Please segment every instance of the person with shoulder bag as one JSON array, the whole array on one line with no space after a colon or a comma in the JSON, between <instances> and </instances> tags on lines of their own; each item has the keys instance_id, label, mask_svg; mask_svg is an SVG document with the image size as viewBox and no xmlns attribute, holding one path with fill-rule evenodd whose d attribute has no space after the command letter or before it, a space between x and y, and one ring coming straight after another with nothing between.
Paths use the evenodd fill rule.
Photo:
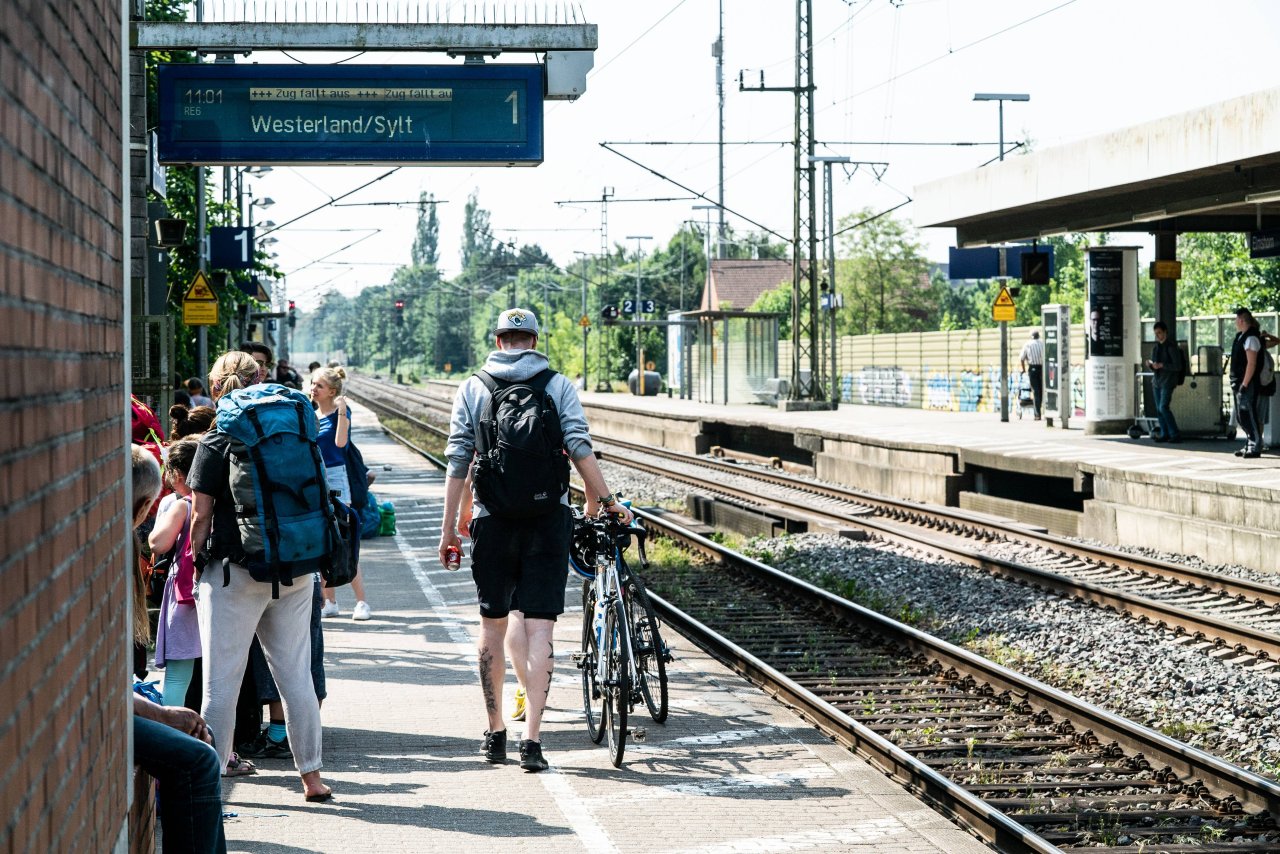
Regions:
<instances>
[{"instance_id":1,"label":"person with shoulder bag","mask_svg":"<svg viewBox=\"0 0 1280 854\"><path fill-rule=\"evenodd\" d=\"M1229 365L1230 385L1236 397L1236 410L1237 422L1246 435L1245 446L1236 451L1234 455L1245 458L1256 458L1261 456L1262 408L1266 384L1274 382L1274 376L1265 376L1271 365L1256 319L1248 309L1240 308L1235 311L1237 334L1233 341Z\"/></svg>"},{"instance_id":2,"label":"person with shoulder bag","mask_svg":"<svg viewBox=\"0 0 1280 854\"><path fill-rule=\"evenodd\" d=\"M339 501L348 508L361 509L364 503L358 505L352 500L357 491L366 501L368 492L367 471L351 440L351 410L343 393L346 377L345 368L337 366L319 368L312 372L310 394L318 421L317 442L324 461L326 482ZM368 621L371 615L357 561L350 587L356 598L352 613L353 621ZM325 603L321 613L323 617L333 617L339 614L336 591L326 587L323 591ZM358 537L357 533L355 549L358 562ZM362 482L354 483L352 478L358 475Z\"/></svg>"}]
</instances>

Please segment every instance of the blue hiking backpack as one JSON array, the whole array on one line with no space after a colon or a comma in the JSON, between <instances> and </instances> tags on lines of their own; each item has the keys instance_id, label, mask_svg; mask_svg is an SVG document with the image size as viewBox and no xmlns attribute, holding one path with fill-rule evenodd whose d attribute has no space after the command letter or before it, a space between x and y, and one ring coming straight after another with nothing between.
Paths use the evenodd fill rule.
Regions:
<instances>
[{"instance_id":1,"label":"blue hiking backpack","mask_svg":"<svg viewBox=\"0 0 1280 854\"><path fill-rule=\"evenodd\" d=\"M292 579L319 570L330 587L349 582L355 571L325 479L323 460L316 442L317 423L310 401L299 392L271 382L233 391L219 399L215 427L229 439L230 487L247 570L256 581L272 583L273 596L278 596L278 584L292 585ZM224 586L229 580L229 569L224 568Z\"/></svg>"}]
</instances>

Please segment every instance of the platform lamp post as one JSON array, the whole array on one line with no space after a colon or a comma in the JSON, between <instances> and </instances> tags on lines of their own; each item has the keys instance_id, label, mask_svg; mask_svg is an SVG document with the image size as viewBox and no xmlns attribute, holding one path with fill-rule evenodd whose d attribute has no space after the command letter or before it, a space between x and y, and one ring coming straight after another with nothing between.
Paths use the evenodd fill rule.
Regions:
<instances>
[{"instance_id":1,"label":"platform lamp post","mask_svg":"<svg viewBox=\"0 0 1280 854\"><path fill-rule=\"evenodd\" d=\"M976 93L973 97L973 101L998 101L999 119L999 152L998 159L1003 162L1005 152L1003 126L1003 103L1006 101L1027 102L1030 98L1029 94L1021 93Z\"/></svg>"},{"instance_id":2,"label":"platform lamp post","mask_svg":"<svg viewBox=\"0 0 1280 854\"><path fill-rule=\"evenodd\" d=\"M831 403L837 406L841 399L837 369L837 335L836 312L838 301L837 295L834 232L834 212L831 168L834 163L846 164L852 162L850 157L829 155L819 156L808 156L809 163L822 163L824 170L825 219L825 228L827 263L828 302L827 306L829 322L831 394Z\"/></svg>"},{"instance_id":3,"label":"platform lamp post","mask_svg":"<svg viewBox=\"0 0 1280 854\"><path fill-rule=\"evenodd\" d=\"M638 323L641 313L641 280L640 257L641 249L640 242L646 240L653 240L652 236L638 235L629 235L624 239L636 241L636 289L634 318ZM637 380L637 389L639 396L643 397L645 393L645 370L643 356L643 347L642 326L636 325Z\"/></svg>"}]
</instances>

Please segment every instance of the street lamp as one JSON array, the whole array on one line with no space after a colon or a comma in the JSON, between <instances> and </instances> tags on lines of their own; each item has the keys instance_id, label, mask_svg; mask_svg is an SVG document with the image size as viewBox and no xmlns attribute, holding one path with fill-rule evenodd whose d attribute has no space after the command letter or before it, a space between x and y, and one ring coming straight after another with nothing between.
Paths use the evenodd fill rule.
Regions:
<instances>
[{"instance_id":1,"label":"street lamp","mask_svg":"<svg viewBox=\"0 0 1280 854\"><path fill-rule=\"evenodd\" d=\"M809 163L822 163L824 168L824 188L826 203L825 214L826 218L825 229L827 255L828 309L830 324L830 352L831 400L833 404L838 404L841 399L837 366L837 331L836 316L837 300L832 179L831 168L834 163L846 164L851 162L851 158L844 156L808 156Z\"/></svg>"},{"instance_id":2,"label":"street lamp","mask_svg":"<svg viewBox=\"0 0 1280 854\"><path fill-rule=\"evenodd\" d=\"M710 212L713 210L720 210L720 205L692 205L691 209L697 211L706 211L706 242L707 264L708 272L710 269L712 254L712 240L710 226ZM720 254L722 249L722 245L718 243L716 252L717 258ZM719 237L723 240L723 234Z\"/></svg>"},{"instance_id":3,"label":"street lamp","mask_svg":"<svg viewBox=\"0 0 1280 854\"><path fill-rule=\"evenodd\" d=\"M641 311L641 295L640 242L646 240L653 240L652 236L638 235L629 235L624 239L636 241L636 277L635 320L639 322ZM645 369L643 357L643 349L642 326L636 325L637 377L637 389L639 396L643 397L645 393Z\"/></svg>"},{"instance_id":4,"label":"street lamp","mask_svg":"<svg viewBox=\"0 0 1280 854\"><path fill-rule=\"evenodd\" d=\"M999 160L1003 162L1005 152L1003 126L1003 102L1008 101L1027 102L1030 98L1029 94L1021 93L976 93L973 97L973 101L996 101L999 105Z\"/></svg>"}]
</instances>

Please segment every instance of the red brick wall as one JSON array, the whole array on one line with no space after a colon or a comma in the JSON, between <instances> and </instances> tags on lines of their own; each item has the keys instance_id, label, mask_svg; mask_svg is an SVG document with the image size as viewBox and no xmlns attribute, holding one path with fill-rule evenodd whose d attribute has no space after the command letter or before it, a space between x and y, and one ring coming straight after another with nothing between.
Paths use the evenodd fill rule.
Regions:
<instances>
[{"instance_id":1,"label":"red brick wall","mask_svg":"<svg viewBox=\"0 0 1280 854\"><path fill-rule=\"evenodd\" d=\"M0 789L0 852L110 851L120 837L127 811L127 684L124 471L123 303L120 0L0 0Z\"/></svg>"}]
</instances>

